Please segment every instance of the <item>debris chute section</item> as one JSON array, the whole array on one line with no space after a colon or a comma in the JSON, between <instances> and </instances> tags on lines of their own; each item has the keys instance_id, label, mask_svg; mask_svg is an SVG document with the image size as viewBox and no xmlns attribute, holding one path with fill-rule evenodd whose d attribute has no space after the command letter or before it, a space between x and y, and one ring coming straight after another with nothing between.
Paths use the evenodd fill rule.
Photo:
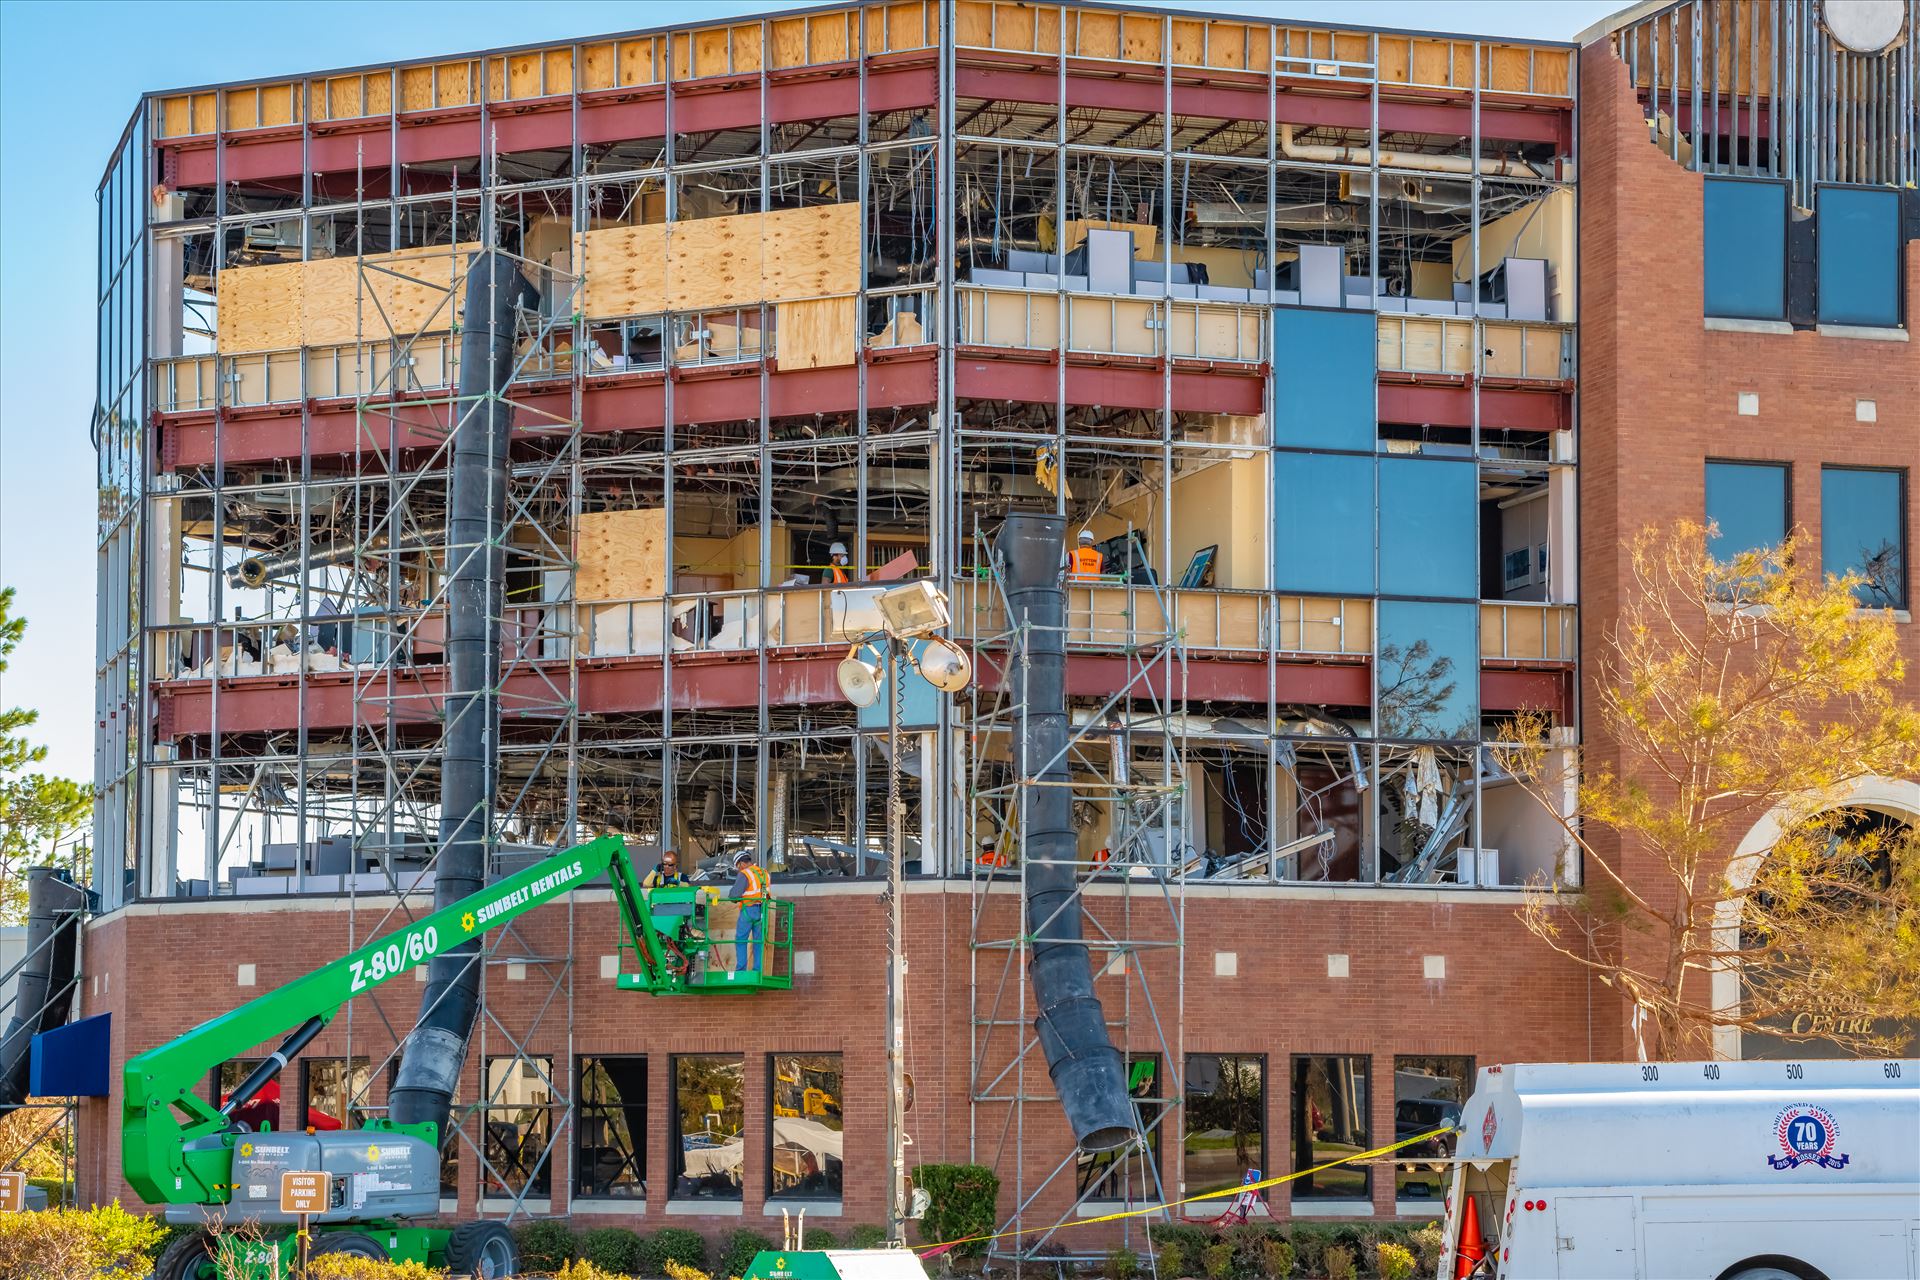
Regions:
<instances>
[{"instance_id":1,"label":"debris chute section","mask_svg":"<svg viewBox=\"0 0 1920 1280\"><path fill-rule=\"evenodd\" d=\"M1120 1148L1138 1137L1137 1119L1120 1053L1110 1041L1102 1008L1094 992L1089 952L1083 940L1067 751L1069 728L1065 694L1065 593L1061 578L1065 521L1056 515L1010 513L997 538L1011 624L1025 626L1024 652L1011 673L1013 702L1024 709L1016 730L1016 766L1021 778L1042 784L1029 789L1024 847L1026 928L1031 940L1031 981L1039 1011L1034 1026L1056 1090L1081 1150L1093 1152Z\"/></svg>"}]
</instances>

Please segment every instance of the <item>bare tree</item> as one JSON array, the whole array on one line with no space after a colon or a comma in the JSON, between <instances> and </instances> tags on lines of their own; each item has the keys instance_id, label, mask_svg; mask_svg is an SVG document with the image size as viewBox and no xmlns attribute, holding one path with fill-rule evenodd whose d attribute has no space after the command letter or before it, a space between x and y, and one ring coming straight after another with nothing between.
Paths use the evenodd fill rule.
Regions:
<instances>
[{"instance_id":1,"label":"bare tree","mask_svg":"<svg viewBox=\"0 0 1920 1280\"><path fill-rule=\"evenodd\" d=\"M1522 713L1502 736L1501 762L1554 817L1585 857L1587 892L1574 906L1542 887L1530 892L1521 914L1527 927L1561 955L1591 971L1632 1006L1642 1055L1656 1060L1708 1055L1715 1027L1763 1030L1789 1040L1826 1039L1855 1052L1887 1052L1903 1040L1902 1020L1920 1018L1920 842L1899 825L1863 822L1842 804L1852 785L1868 777L1920 777L1920 712L1896 698L1904 672L1893 615L1856 604L1857 578L1821 578L1791 543L1719 562L1708 552L1708 529L1683 521L1667 530L1645 529L1630 543L1631 585L1598 663L1584 732L1606 747L1579 758L1576 812L1564 813L1544 714ZM1738 1007L1715 1007L1710 979L1721 972L1749 978Z\"/></svg>"}]
</instances>

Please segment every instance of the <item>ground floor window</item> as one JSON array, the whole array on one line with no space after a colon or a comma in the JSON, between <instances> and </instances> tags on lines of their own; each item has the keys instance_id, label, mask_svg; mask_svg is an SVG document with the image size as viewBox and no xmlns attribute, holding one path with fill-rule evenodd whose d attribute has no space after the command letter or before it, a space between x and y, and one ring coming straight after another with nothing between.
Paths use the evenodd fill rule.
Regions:
<instances>
[{"instance_id":1,"label":"ground floor window","mask_svg":"<svg viewBox=\"0 0 1920 1280\"><path fill-rule=\"evenodd\" d=\"M253 1132L282 1129L280 1082L277 1076L233 1113L232 1118ZM214 1070L210 1090L210 1099L216 1108L221 1108L263 1059L231 1059Z\"/></svg>"},{"instance_id":2,"label":"ground floor window","mask_svg":"<svg viewBox=\"0 0 1920 1280\"><path fill-rule=\"evenodd\" d=\"M1395 1119L1394 1142L1404 1141L1436 1129L1457 1127L1465 1101L1473 1088L1474 1059L1466 1056L1397 1056L1394 1060ZM1454 1153L1457 1135L1450 1132L1396 1152L1395 1193L1398 1201L1443 1201L1447 1187L1447 1161Z\"/></svg>"},{"instance_id":3,"label":"ground floor window","mask_svg":"<svg viewBox=\"0 0 1920 1280\"><path fill-rule=\"evenodd\" d=\"M550 1148L556 1116L551 1056L489 1058L487 1063L485 1104L483 1108L486 1167L480 1194L487 1198L548 1197L551 1193L552 1158Z\"/></svg>"},{"instance_id":4,"label":"ground floor window","mask_svg":"<svg viewBox=\"0 0 1920 1280\"><path fill-rule=\"evenodd\" d=\"M576 1130L577 1197L644 1201L646 1195L647 1065L646 1056L592 1056L579 1059Z\"/></svg>"},{"instance_id":5,"label":"ground floor window","mask_svg":"<svg viewBox=\"0 0 1920 1280\"><path fill-rule=\"evenodd\" d=\"M1240 1185L1250 1173L1265 1169L1265 1060L1262 1055L1194 1054L1187 1056L1184 1087L1184 1165L1187 1194L1195 1195Z\"/></svg>"},{"instance_id":6,"label":"ground floor window","mask_svg":"<svg viewBox=\"0 0 1920 1280\"><path fill-rule=\"evenodd\" d=\"M1160 1164L1160 1136L1168 1103L1158 1055L1133 1056L1128 1065L1128 1085L1145 1145L1130 1145L1119 1150L1077 1155L1077 1193L1086 1200L1139 1202L1160 1200L1163 1177Z\"/></svg>"},{"instance_id":7,"label":"ground floor window","mask_svg":"<svg viewBox=\"0 0 1920 1280\"><path fill-rule=\"evenodd\" d=\"M769 1196L780 1199L837 1200L842 1196L844 1075L841 1054L778 1054L771 1058Z\"/></svg>"},{"instance_id":8,"label":"ground floor window","mask_svg":"<svg viewBox=\"0 0 1920 1280\"><path fill-rule=\"evenodd\" d=\"M672 1143L672 1199L741 1200L744 1166L744 1061L737 1056L691 1055L673 1058L675 1098Z\"/></svg>"},{"instance_id":9,"label":"ground floor window","mask_svg":"<svg viewBox=\"0 0 1920 1280\"><path fill-rule=\"evenodd\" d=\"M1293 1169L1297 1173L1368 1150L1373 1146L1370 1127L1369 1058L1361 1055L1295 1055L1293 1059L1292 1102ZM1350 1164L1305 1175L1289 1184L1294 1202L1318 1200L1365 1201L1371 1197L1371 1172L1365 1164Z\"/></svg>"},{"instance_id":10,"label":"ground floor window","mask_svg":"<svg viewBox=\"0 0 1920 1280\"><path fill-rule=\"evenodd\" d=\"M371 1080L371 1067L368 1057L356 1056L350 1062L344 1057L307 1058L301 1061L303 1125L324 1130L361 1127L369 1117L364 1109Z\"/></svg>"}]
</instances>

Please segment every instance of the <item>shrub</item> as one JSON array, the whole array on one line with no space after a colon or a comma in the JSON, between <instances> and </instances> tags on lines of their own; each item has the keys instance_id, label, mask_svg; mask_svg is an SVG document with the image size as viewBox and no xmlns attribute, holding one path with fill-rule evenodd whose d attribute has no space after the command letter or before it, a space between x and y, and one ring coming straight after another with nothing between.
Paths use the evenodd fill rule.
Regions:
<instances>
[{"instance_id":1,"label":"shrub","mask_svg":"<svg viewBox=\"0 0 1920 1280\"><path fill-rule=\"evenodd\" d=\"M1327 1280L1356 1280L1357 1272L1356 1256L1352 1249L1344 1246L1335 1246L1327 1249L1325 1256L1325 1265Z\"/></svg>"},{"instance_id":2,"label":"shrub","mask_svg":"<svg viewBox=\"0 0 1920 1280\"><path fill-rule=\"evenodd\" d=\"M1207 1246L1201 1253L1202 1271L1209 1280L1225 1280L1231 1274L1234 1256L1233 1245L1223 1242Z\"/></svg>"},{"instance_id":3,"label":"shrub","mask_svg":"<svg viewBox=\"0 0 1920 1280\"><path fill-rule=\"evenodd\" d=\"M1415 1254L1405 1246L1390 1242L1382 1242L1376 1247L1377 1267L1380 1280L1410 1280L1414 1273L1416 1265Z\"/></svg>"},{"instance_id":4,"label":"shrub","mask_svg":"<svg viewBox=\"0 0 1920 1280\"><path fill-rule=\"evenodd\" d=\"M1294 1273L1296 1257L1293 1245L1275 1231L1267 1235L1262 1242L1262 1257L1265 1275L1275 1280L1288 1280Z\"/></svg>"},{"instance_id":5,"label":"shrub","mask_svg":"<svg viewBox=\"0 0 1920 1280\"><path fill-rule=\"evenodd\" d=\"M306 1280L448 1280L449 1272L417 1262L395 1262L335 1254L317 1256L311 1261ZM593 1280L593 1277L578 1277L574 1280Z\"/></svg>"},{"instance_id":6,"label":"shrub","mask_svg":"<svg viewBox=\"0 0 1920 1280\"><path fill-rule=\"evenodd\" d=\"M802 1242L802 1249L810 1251L821 1251L838 1247L836 1236L831 1231L821 1228L806 1228Z\"/></svg>"},{"instance_id":7,"label":"shrub","mask_svg":"<svg viewBox=\"0 0 1920 1280\"><path fill-rule=\"evenodd\" d=\"M627 1275L635 1274L641 1267L642 1239L637 1233L623 1227L602 1227L589 1230L580 1237L577 1256L601 1271Z\"/></svg>"},{"instance_id":8,"label":"shrub","mask_svg":"<svg viewBox=\"0 0 1920 1280\"><path fill-rule=\"evenodd\" d=\"M848 1240L849 1247L855 1249L870 1249L879 1247L886 1242L887 1234L885 1227L868 1224L855 1226L850 1229Z\"/></svg>"},{"instance_id":9,"label":"shrub","mask_svg":"<svg viewBox=\"0 0 1920 1280\"><path fill-rule=\"evenodd\" d=\"M578 1240L568 1223L562 1220L550 1219L529 1222L517 1228L514 1233L523 1268L532 1271L556 1271L578 1256Z\"/></svg>"},{"instance_id":10,"label":"shrub","mask_svg":"<svg viewBox=\"0 0 1920 1280\"><path fill-rule=\"evenodd\" d=\"M1423 1275L1432 1275L1437 1273L1445 1246L1445 1236L1438 1222L1431 1222L1411 1232L1409 1241L1417 1260L1418 1270Z\"/></svg>"},{"instance_id":11,"label":"shrub","mask_svg":"<svg viewBox=\"0 0 1920 1280\"><path fill-rule=\"evenodd\" d=\"M1214 1241L1212 1232L1205 1227L1182 1223L1155 1230L1154 1234L1161 1242L1177 1244L1188 1258L1197 1259L1202 1251Z\"/></svg>"},{"instance_id":12,"label":"shrub","mask_svg":"<svg viewBox=\"0 0 1920 1280\"><path fill-rule=\"evenodd\" d=\"M607 1270L584 1257L574 1260L555 1272L553 1280L624 1280L624 1273L617 1268ZM615 1227L606 1230L620 1230Z\"/></svg>"},{"instance_id":13,"label":"shrub","mask_svg":"<svg viewBox=\"0 0 1920 1280\"><path fill-rule=\"evenodd\" d=\"M89 1280L108 1274L143 1275L150 1270L164 1232L160 1224L147 1217L126 1212L116 1203L87 1210L63 1209L0 1215L0 1276L32 1276L42 1280Z\"/></svg>"},{"instance_id":14,"label":"shrub","mask_svg":"<svg viewBox=\"0 0 1920 1280\"><path fill-rule=\"evenodd\" d=\"M670 1280L712 1280L707 1273L699 1268L683 1264L670 1256L664 1261L663 1268Z\"/></svg>"},{"instance_id":15,"label":"shrub","mask_svg":"<svg viewBox=\"0 0 1920 1280\"><path fill-rule=\"evenodd\" d=\"M1327 1250L1335 1244L1335 1239L1330 1229L1323 1224L1305 1223L1295 1223L1291 1229L1289 1238L1295 1253L1296 1268L1303 1274L1310 1276L1321 1276L1325 1274Z\"/></svg>"},{"instance_id":16,"label":"shrub","mask_svg":"<svg viewBox=\"0 0 1920 1280\"><path fill-rule=\"evenodd\" d=\"M673 1262L684 1268L704 1269L707 1263L707 1251L705 1239L696 1231L686 1228L666 1227L644 1238L641 1245L639 1270L645 1275L654 1276L669 1274L666 1263Z\"/></svg>"},{"instance_id":17,"label":"shrub","mask_svg":"<svg viewBox=\"0 0 1920 1280\"><path fill-rule=\"evenodd\" d=\"M1104 1262L1103 1273L1107 1280L1132 1280L1139 1272L1139 1256L1134 1250L1121 1245L1110 1250Z\"/></svg>"},{"instance_id":18,"label":"shrub","mask_svg":"<svg viewBox=\"0 0 1920 1280\"><path fill-rule=\"evenodd\" d=\"M929 1164L919 1166L914 1173L914 1185L928 1192L929 1205L920 1221L920 1233L927 1243L941 1243L992 1234L995 1224L1000 1179L988 1167L968 1164ZM984 1253L987 1241L971 1240L953 1250L963 1257Z\"/></svg>"},{"instance_id":19,"label":"shrub","mask_svg":"<svg viewBox=\"0 0 1920 1280\"><path fill-rule=\"evenodd\" d=\"M769 1237L755 1230L742 1228L729 1233L722 1247L718 1273L723 1276L735 1277L744 1275L759 1252L775 1249L775 1244Z\"/></svg>"},{"instance_id":20,"label":"shrub","mask_svg":"<svg viewBox=\"0 0 1920 1280\"><path fill-rule=\"evenodd\" d=\"M1169 1240L1162 1244L1156 1252L1156 1272L1159 1280L1177 1280L1187 1274L1187 1257L1179 1242Z\"/></svg>"}]
</instances>

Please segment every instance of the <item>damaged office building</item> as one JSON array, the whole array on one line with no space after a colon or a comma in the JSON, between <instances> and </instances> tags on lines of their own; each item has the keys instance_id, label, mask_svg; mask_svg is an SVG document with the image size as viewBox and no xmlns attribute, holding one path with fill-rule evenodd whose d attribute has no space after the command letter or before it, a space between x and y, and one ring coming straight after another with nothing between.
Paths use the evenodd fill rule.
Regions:
<instances>
[{"instance_id":1,"label":"damaged office building","mask_svg":"<svg viewBox=\"0 0 1920 1280\"><path fill-rule=\"evenodd\" d=\"M1579 733L1583 326L1592 209L1583 102L1611 47L1281 23L1263 17L981 0L878 1L145 96L102 186L101 567L99 890L85 1000L135 1050L338 953L435 900L456 647L449 588L481 547L501 564L484 608L497 648L485 846L493 875L603 832L715 883L752 850L794 908L792 937L770 943L793 988L705 1004L612 1001L614 906L593 891L529 915L491 943L445 1162L446 1203L498 1216L665 1214L714 1234L803 1206L853 1225L883 1216L885 871L903 861L911 1161L978 1161L999 1174L1002 1218L1035 1230L1008 1249L1105 1250L1103 1233L1069 1229L1093 1205L1209 1190L1375 1145L1465 1099L1474 1063L1587 1056L1597 1033L1587 978L1551 958L1515 919L1522 886L1578 890L1582 870L1563 833ZM1076 1151L1038 1048L1023 890L1065 897L1145 1135L1119 1151ZM342 1015L286 1074L278 1126L383 1109L418 991ZM1256 1214L1434 1215L1437 1168L1413 1159L1320 1173L1266 1193ZM938 589L972 671L956 692L889 654L879 594L917 580ZM454 422L465 396L511 419L481 534L462 511ZM1023 514L1049 517L1067 573L1057 613L1010 589L1002 532ZM1554 748L1542 777L1510 777L1493 748L1520 711L1546 716ZM205 983L151 1002L152 958L219 934ZM502 386L462 379L463 315L512 340ZM1635 141L1679 177L1669 119L1698 130L1698 80ZM479 307L468 263L484 248L516 268ZM1022 753L1031 722L1058 715L1064 743L1042 762ZM850 653L881 688L856 706L835 676ZM117 1111L83 1105L82 1142L117 1140ZM1895 166L1848 182L1913 181L1911 123ZM81 1174L85 1196L126 1194L105 1162ZM1534 1013L1502 1019L1489 1002L1519 989Z\"/></svg>"}]
</instances>

